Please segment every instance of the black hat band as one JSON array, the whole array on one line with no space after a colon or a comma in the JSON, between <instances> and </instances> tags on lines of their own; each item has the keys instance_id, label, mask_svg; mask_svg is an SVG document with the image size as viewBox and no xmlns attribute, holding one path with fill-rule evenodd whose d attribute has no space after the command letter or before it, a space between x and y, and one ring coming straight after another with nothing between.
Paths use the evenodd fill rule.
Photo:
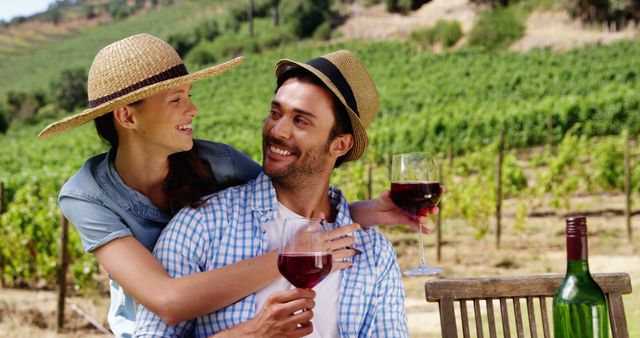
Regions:
<instances>
[{"instance_id":1,"label":"black hat band","mask_svg":"<svg viewBox=\"0 0 640 338\"><path fill-rule=\"evenodd\" d=\"M347 81L338 68L333 63L322 57L318 57L307 62L306 64L316 69L329 78L331 81L342 95L345 100L348 107L359 117L359 112L357 108L357 104L352 90Z\"/></svg>"},{"instance_id":2,"label":"black hat band","mask_svg":"<svg viewBox=\"0 0 640 338\"><path fill-rule=\"evenodd\" d=\"M114 93L89 101L90 108L93 108L105 103L113 100L130 93L142 88L148 86L164 81L182 76L188 75L188 72L184 64L181 63L160 73L159 73L120 90Z\"/></svg>"}]
</instances>

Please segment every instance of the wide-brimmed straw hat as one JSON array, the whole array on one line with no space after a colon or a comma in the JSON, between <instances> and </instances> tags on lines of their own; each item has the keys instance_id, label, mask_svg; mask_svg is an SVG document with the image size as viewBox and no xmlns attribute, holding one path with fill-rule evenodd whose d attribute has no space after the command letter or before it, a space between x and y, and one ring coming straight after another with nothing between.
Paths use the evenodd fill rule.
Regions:
<instances>
[{"instance_id":1,"label":"wide-brimmed straw hat","mask_svg":"<svg viewBox=\"0 0 640 338\"><path fill-rule=\"evenodd\" d=\"M307 70L319 78L337 97L347 110L352 126L354 134L354 144L352 148L345 156L345 162L356 160L361 157L368 145L368 138L366 129L374 118L377 112L379 103L377 90L374 81L365 67L355 55L345 50L340 50L322 56L303 63L287 59L279 60L276 65L276 77L280 75L292 67L298 66Z\"/></svg>"},{"instance_id":2,"label":"wide-brimmed straw hat","mask_svg":"<svg viewBox=\"0 0 640 338\"><path fill-rule=\"evenodd\" d=\"M241 62L243 58L239 57L218 65L189 74L182 60L175 50L166 42L154 36L147 34L138 34L123 39L108 45L98 52L90 68L87 82L89 109L50 124L38 134L38 138L44 138L65 132L112 111L117 108L154 95L171 88L214 76L232 68Z\"/></svg>"}]
</instances>

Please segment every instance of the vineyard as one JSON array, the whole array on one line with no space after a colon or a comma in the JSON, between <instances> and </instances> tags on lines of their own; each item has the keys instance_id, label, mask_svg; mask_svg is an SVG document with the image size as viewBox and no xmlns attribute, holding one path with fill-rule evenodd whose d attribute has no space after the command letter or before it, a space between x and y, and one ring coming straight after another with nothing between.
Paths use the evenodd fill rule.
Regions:
<instances>
[{"instance_id":1,"label":"vineyard","mask_svg":"<svg viewBox=\"0 0 640 338\"><path fill-rule=\"evenodd\" d=\"M490 229L495 201L495 169L498 135L504 130L507 151L503 176L505 196L518 198L517 222L522 227L533 208L545 206L558 213L580 211L568 203L571 195L623 191L623 145L631 138L631 158L638 158L636 136L640 127L640 101L636 71L640 66L640 42L633 41L607 46L596 46L562 53L542 50L525 53L462 51L438 55L420 51L409 45L395 42L353 43L326 46L310 43L249 56L247 61L235 70L195 85L192 94L201 111L194 124L196 137L229 143L260 161L260 125L267 112L274 86L273 65L281 57L304 60L338 48L349 48L362 58L376 80L382 98L380 112L370 129L371 146L364 159L337 171L333 180L352 199L368 198L367 185L375 195L388 185L387 163L390 154L423 149L438 153L443 162L448 191L444 216L464 219L480 238ZM1 219L3 244L0 259L3 284L17 286L54 285L57 265L60 216L55 197L65 179L69 178L89 156L106 150L89 124L63 136L43 141L36 140L35 135L49 120L35 124L14 125L0 140L0 179L5 184L4 211ZM90 255L83 254L77 235L71 231L72 274L76 289L81 291L95 288L92 276L98 266ZM640 168L632 169L632 190L637 191ZM525 152L528 147L545 144L550 136L553 146Z\"/></svg>"}]
</instances>

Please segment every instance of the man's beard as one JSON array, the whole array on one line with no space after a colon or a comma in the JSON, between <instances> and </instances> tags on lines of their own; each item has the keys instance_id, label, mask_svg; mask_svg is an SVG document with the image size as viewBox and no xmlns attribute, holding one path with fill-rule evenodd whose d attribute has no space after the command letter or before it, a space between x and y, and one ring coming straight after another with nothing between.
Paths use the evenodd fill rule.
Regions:
<instances>
[{"instance_id":1,"label":"man's beard","mask_svg":"<svg viewBox=\"0 0 640 338\"><path fill-rule=\"evenodd\" d=\"M270 144L277 146L279 145L287 149L291 149L291 151L297 158L290 164L283 168L273 169L263 167L265 174L271 178L274 183L286 186L295 186L295 187L307 185L315 178L319 178L319 174L326 170L326 161L324 161L324 157L328 156L330 142L308 149L303 153L299 148L290 146L284 142L268 136L263 136L263 158L266 158L266 147Z\"/></svg>"}]
</instances>

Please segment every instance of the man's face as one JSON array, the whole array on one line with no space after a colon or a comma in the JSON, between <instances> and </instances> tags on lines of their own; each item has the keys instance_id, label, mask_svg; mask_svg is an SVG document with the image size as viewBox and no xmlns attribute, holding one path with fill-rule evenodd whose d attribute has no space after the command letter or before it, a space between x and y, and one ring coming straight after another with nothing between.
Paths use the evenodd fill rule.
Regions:
<instances>
[{"instance_id":1,"label":"man's face","mask_svg":"<svg viewBox=\"0 0 640 338\"><path fill-rule=\"evenodd\" d=\"M332 143L329 139L330 132L334 124L333 101L332 94L327 90L314 84L303 82L294 78L290 78L281 85L272 101L270 113L263 125L263 171L276 182L282 182L302 184L308 183L306 179L319 178L318 174L330 173L337 157L332 153Z\"/></svg>"}]
</instances>

